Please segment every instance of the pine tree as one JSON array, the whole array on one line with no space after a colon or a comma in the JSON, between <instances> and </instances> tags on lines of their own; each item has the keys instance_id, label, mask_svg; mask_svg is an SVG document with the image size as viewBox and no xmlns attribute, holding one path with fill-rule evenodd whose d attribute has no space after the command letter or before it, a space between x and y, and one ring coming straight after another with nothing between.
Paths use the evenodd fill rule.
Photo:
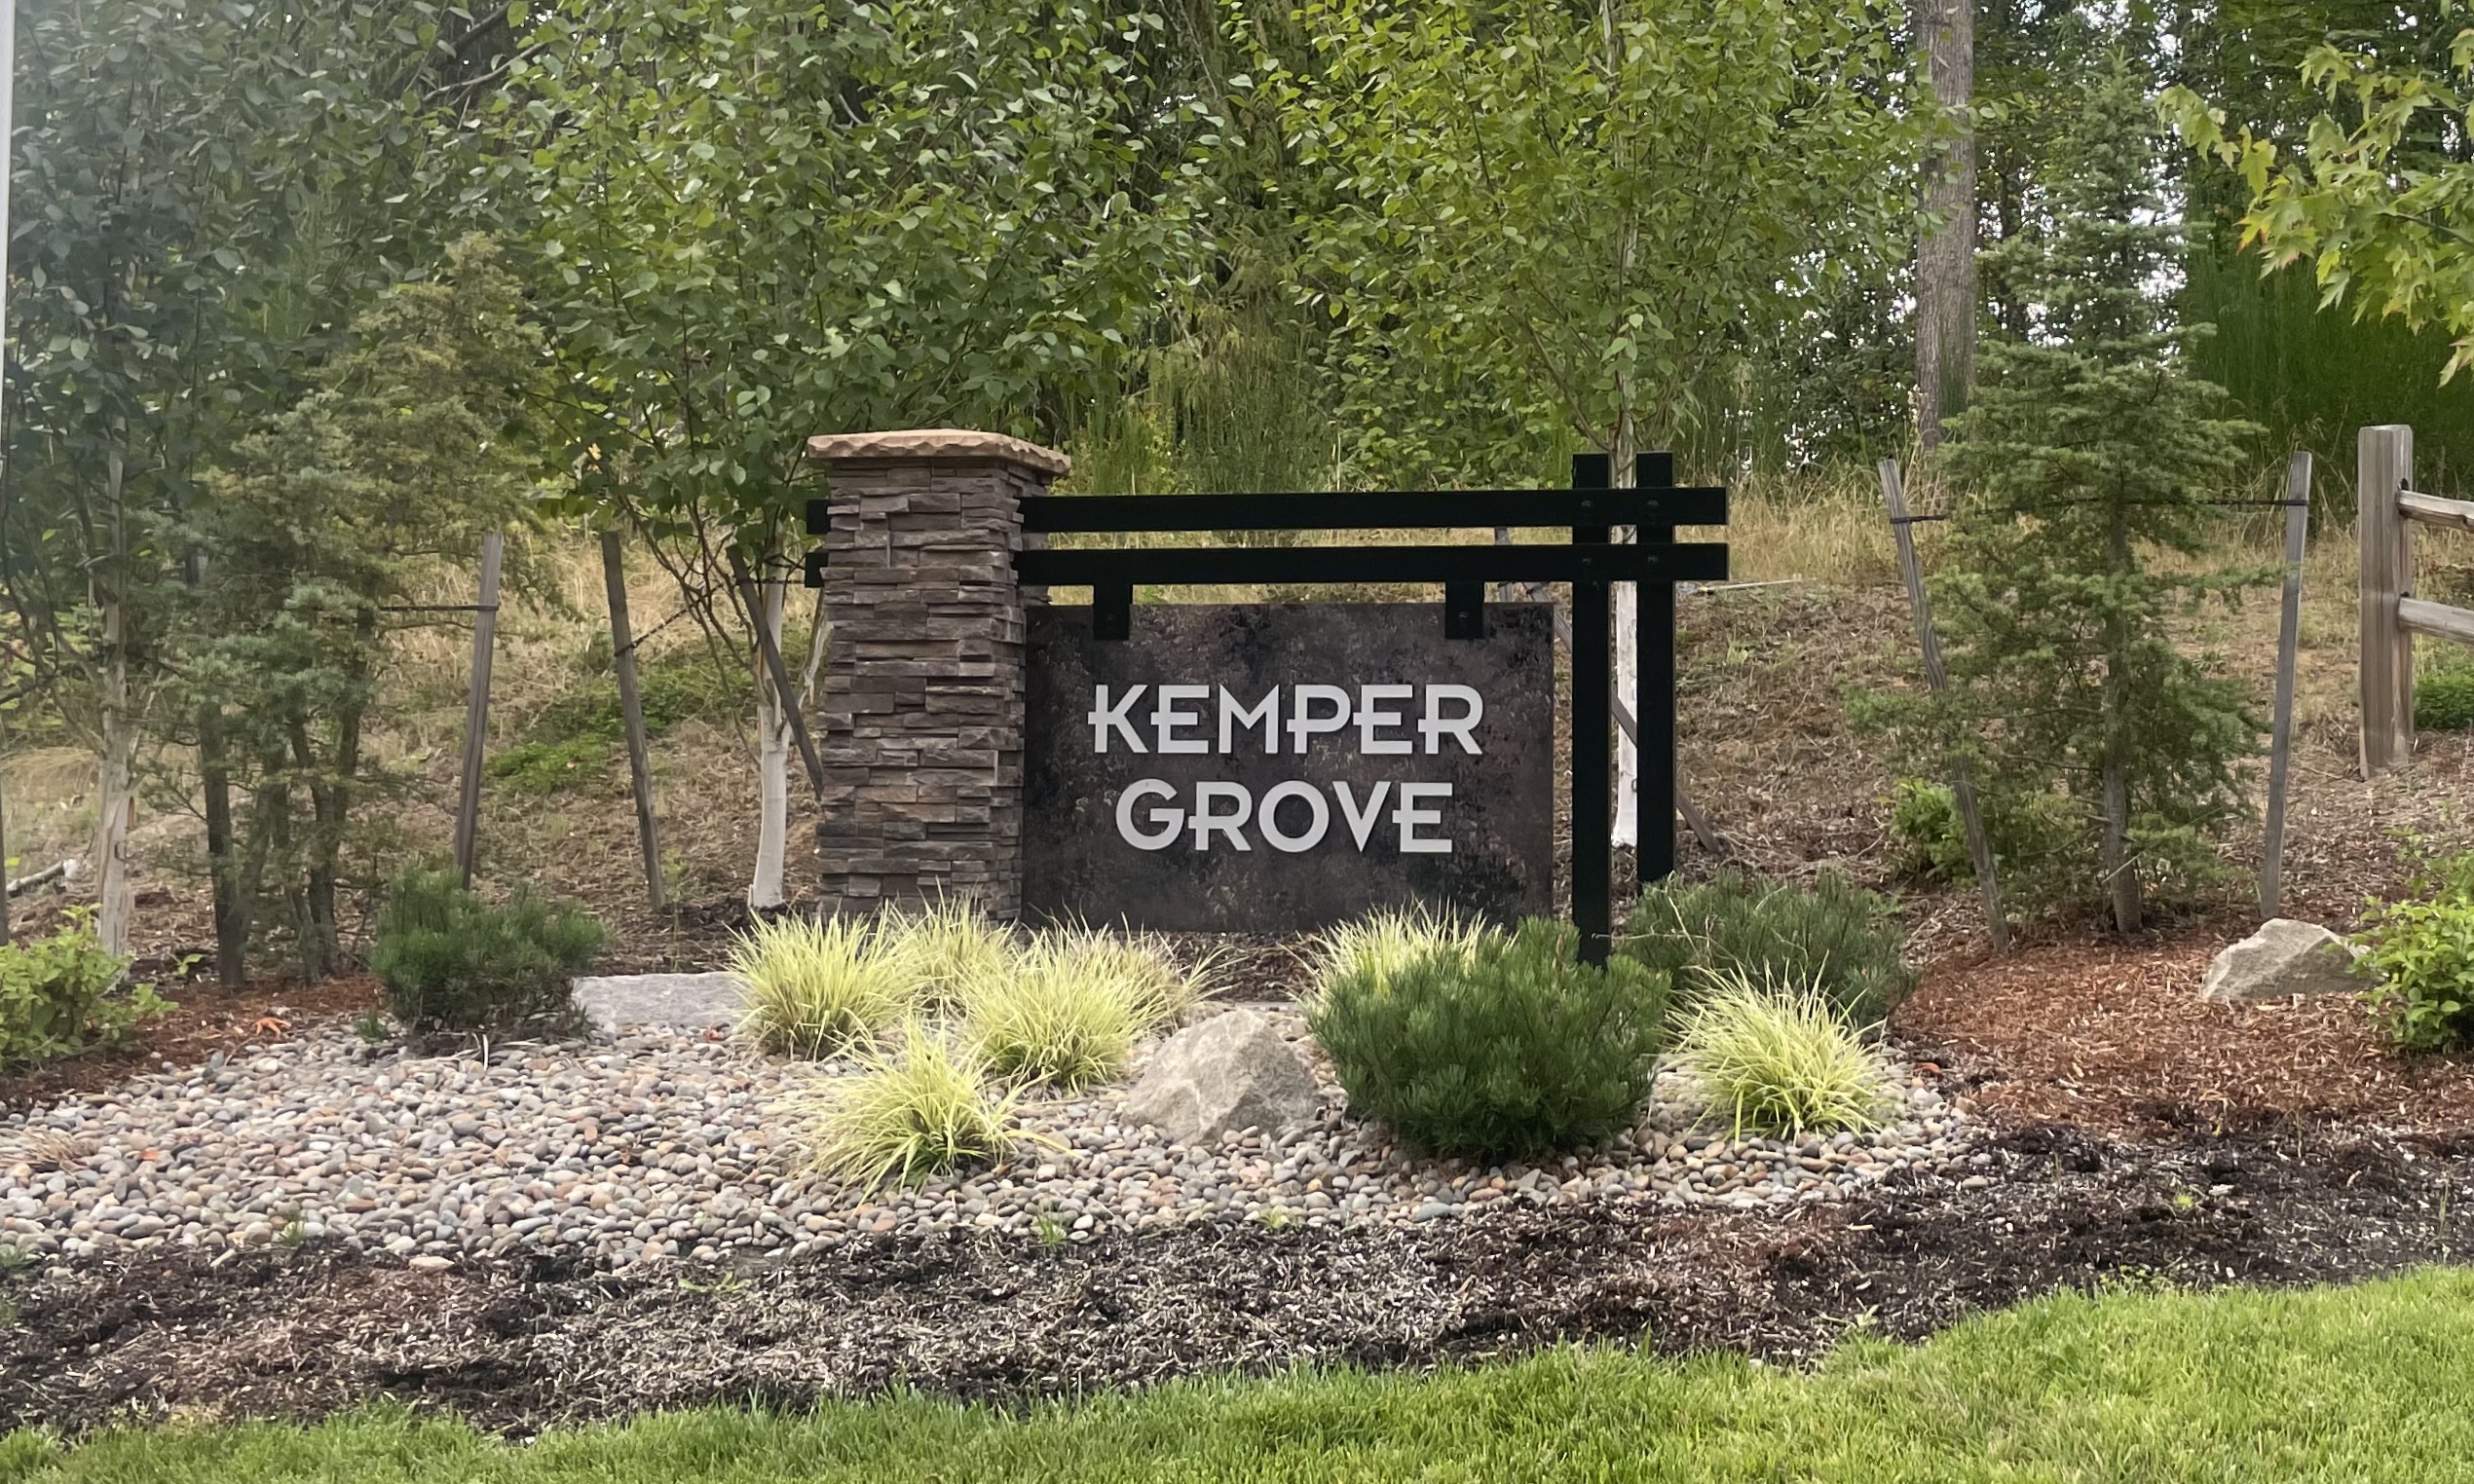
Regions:
<instances>
[{"instance_id":1,"label":"pine tree","mask_svg":"<svg viewBox=\"0 0 2474 1484\"><path fill-rule=\"evenodd\" d=\"M2005 275L2028 293L2032 327L2026 338L1990 344L1972 408L1954 423L1945 466L1963 496L1936 604L1947 618L1953 693L1942 743L1968 751L1999 815L2069 819L2067 850L2094 869L2118 931L2134 932L2142 919L2141 878L2189 878L2207 870L2206 833L2243 809L2240 761L2256 752L2260 725L2246 685L2178 651L2168 628L2173 613L2264 580L2260 571L2211 569L2201 559L2217 520L2207 503L2230 486L2250 426L2226 415L2227 393L2189 373L2190 332L2177 328L2166 292L2181 244L2159 186L2155 116L2141 76L2118 55L2093 77L2047 187L2048 230L2005 245ZM2069 809L2039 808L2058 794Z\"/></svg>"}]
</instances>

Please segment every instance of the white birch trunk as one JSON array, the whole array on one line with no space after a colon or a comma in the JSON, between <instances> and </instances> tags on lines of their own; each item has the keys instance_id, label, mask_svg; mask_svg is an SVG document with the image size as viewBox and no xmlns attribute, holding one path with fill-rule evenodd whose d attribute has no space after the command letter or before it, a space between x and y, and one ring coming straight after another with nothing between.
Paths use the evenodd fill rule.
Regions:
<instances>
[{"instance_id":1,"label":"white birch trunk","mask_svg":"<svg viewBox=\"0 0 2474 1484\"><path fill-rule=\"evenodd\" d=\"M101 712L101 748L95 861L98 873L98 905L95 919L98 943L105 951L116 954L128 953L133 913L133 895L125 853L134 815L132 777L135 737L129 712L128 680L125 647L126 608L113 600L104 609L104 642L107 651Z\"/></svg>"},{"instance_id":2,"label":"white birch trunk","mask_svg":"<svg viewBox=\"0 0 2474 1484\"><path fill-rule=\"evenodd\" d=\"M792 741L786 706L797 699L778 695L760 645L756 649L760 799L760 830L755 869L747 898L751 909L777 909L786 903L783 887L787 833L788 764ZM783 582L768 578L756 584L763 622L778 653L782 638L785 591Z\"/></svg>"}]
</instances>

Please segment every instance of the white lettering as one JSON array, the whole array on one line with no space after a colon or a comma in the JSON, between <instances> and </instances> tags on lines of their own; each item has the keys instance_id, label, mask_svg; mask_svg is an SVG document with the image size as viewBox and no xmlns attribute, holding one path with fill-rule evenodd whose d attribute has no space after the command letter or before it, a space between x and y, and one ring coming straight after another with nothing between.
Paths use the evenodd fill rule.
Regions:
<instances>
[{"instance_id":1,"label":"white lettering","mask_svg":"<svg viewBox=\"0 0 2474 1484\"><path fill-rule=\"evenodd\" d=\"M1149 811L1148 819L1157 829L1147 833L1137 831L1134 822L1134 810L1140 800L1147 797L1176 798L1176 789L1162 780L1145 778L1129 785L1120 796L1115 811L1117 826L1123 838L1138 849L1155 851L1166 848L1174 842L1182 831L1185 815L1181 808L1155 808Z\"/></svg>"},{"instance_id":2,"label":"white lettering","mask_svg":"<svg viewBox=\"0 0 2474 1484\"><path fill-rule=\"evenodd\" d=\"M1256 827L1270 845L1281 852L1297 853L1313 848L1326 836L1330 823L1330 810L1319 791L1307 783L1292 780L1276 786L1263 795L1256 820ZM1301 800L1310 811L1311 822L1304 832L1293 835L1283 833L1277 823L1276 812L1281 803L1293 798Z\"/></svg>"},{"instance_id":3,"label":"white lettering","mask_svg":"<svg viewBox=\"0 0 2474 1484\"><path fill-rule=\"evenodd\" d=\"M1096 686L1094 709L1085 719L1094 727L1094 748L1096 755L1108 752L1108 732L1112 728L1119 732L1132 752L1140 755L1147 750L1127 718L1131 708L1146 686L1138 685L1130 688L1112 707L1109 703L1108 686Z\"/></svg>"},{"instance_id":4,"label":"white lettering","mask_svg":"<svg viewBox=\"0 0 2474 1484\"><path fill-rule=\"evenodd\" d=\"M1404 715L1398 711L1377 709L1376 702L1386 700L1407 701L1415 696L1415 687L1408 685L1367 685L1360 687L1360 700L1356 719L1361 734L1361 752L1367 755L1404 755L1413 752L1413 744L1406 739L1378 739L1375 734L1377 728L1404 725Z\"/></svg>"},{"instance_id":5,"label":"white lettering","mask_svg":"<svg viewBox=\"0 0 2474 1484\"><path fill-rule=\"evenodd\" d=\"M1423 837L1415 833L1418 827L1441 824L1443 816L1440 809L1422 809L1413 806L1420 800L1430 798L1443 799L1451 797L1452 787L1449 783L1402 783L1398 790L1399 804L1392 817L1399 830L1401 853L1451 853L1453 843L1447 838Z\"/></svg>"},{"instance_id":6,"label":"white lettering","mask_svg":"<svg viewBox=\"0 0 2474 1484\"><path fill-rule=\"evenodd\" d=\"M1208 742L1200 738L1185 739L1176 736L1177 727L1198 724L1204 720L1200 711L1181 708L1175 703L1183 700L1203 700L1210 696L1212 687L1196 685L1162 685L1156 687L1157 703L1152 714L1157 751L1162 754L1206 754L1211 750Z\"/></svg>"},{"instance_id":7,"label":"white lettering","mask_svg":"<svg viewBox=\"0 0 2474 1484\"><path fill-rule=\"evenodd\" d=\"M1293 740L1292 752L1300 755L1308 753L1308 737L1313 734L1334 732L1346 727L1351 716L1352 706L1348 691L1341 686L1323 685L1301 685L1294 688L1292 717L1288 724ZM1334 709L1327 716L1312 716L1309 702L1329 701Z\"/></svg>"},{"instance_id":8,"label":"white lettering","mask_svg":"<svg viewBox=\"0 0 2474 1484\"><path fill-rule=\"evenodd\" d=\"M1454 735L1467 755L1482 755L1482 750L1474 740L1473 731L1485 715L1482 698L1476 688L1463 685L1443 684L1425 686L1424 719L1418 723L1425 740L1424 753L1430 756L1437 754L1441 735ZM1443 717L1438 704L1444 700L1460 701L1466 708L1465 713L1456 719Z\"/></svg>"},{"instance_id":9,"label":"white lettering","mask_svg":"<svg viewBox=\"0 0 2474 1484\"><path fill-rule=\"evenodd\" d=\"M1279 726L1278 714L1279 688L1276 685L1254 709L1247 709L1223 686L1218 689L1218 753L1224 755L1232 752L1232 732L1237 729L1255 726L1261 727L1263 753L1269 756L1279 752Z\"/></svg>"},{"instance_id":10,"label":"white lettering","mask_svg":"<svg viewBox=\"0 0 2474 1484\"><path fill-rule=\"evenodd\" d=\"M1369 835L1391 785L1388 781L1376 783L1362 811L1356 801L1349 784L1344 781L1335 781L1332 786L1358 849L1362 852L1366 849Z\"/></svg>"},{"instance_id":11,"label":"white lettering","mask_svg":"<svg viewBox=\"0 0 2474 1484\"><path fill-rule=\"evenodd\" d=\"M1224 782L1200 782L1195 785L1194 809L1190 818L1194 850L1201 851L1210 849L1209 836L1215 833L1225 834L1232 849L1249 852L1252 846L1241 831L1253 812L1253 797L1243 785ZM1236 805L1232 813L1218 813L1213 808L1214 800L1224 800Z\"/></svg>"}]
</instances>

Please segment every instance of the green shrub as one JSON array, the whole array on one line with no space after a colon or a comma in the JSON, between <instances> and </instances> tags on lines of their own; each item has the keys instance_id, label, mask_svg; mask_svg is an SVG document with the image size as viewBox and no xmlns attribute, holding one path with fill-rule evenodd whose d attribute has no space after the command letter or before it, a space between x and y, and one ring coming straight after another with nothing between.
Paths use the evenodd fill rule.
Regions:
<instances>
[{"instance_id":1,"label":"green shrub","mask_svg":"<svg viewBox=\"0 0 2474 1484\"><path fill-rule=\"evenodd\" d=\"M740 710L748 701L747 686L721 671L701 649L687 649L657 657L639 665L639 698L648 738L659 736L684 721ZM584 740L612 743L624 740L623 717L615 679L604 677L571 688L544 708L527 729L532 740L553 744Z\"/></svg>"},{"instance_id":2,"label":"green shrub","mask_svg":"<svg viewBox=\"0 0 2474 1484\"><path fill-rule=\"evenodd\" d=\"M863 919L836 917L819 921L791 918L757 922L734 946L728 966L748 983L748 1006L742 1027L766 1050L794 1057L824 1057L866 1043L912 1009L920 975L898 936Z\"/></svg>"},{"instance_id":3,"label":"green shrub","mask_svg":"<svg viewBox=\"0 0 2474 1484\"><path fill-rule=\"evenodd\" d=\"M1028 950L973 971L956 988L967 1045L994 1075L1019 1084L1043 1084L1069 1090L1111 1079L1124 1070L1136 1041L1146 1032L1176 1019L1203 995L1202 972L1181 973L1150 944L1123 940L1103 932L1060 930L1043 933Z\"/></svg>"},{"instance_id":4,"label":"green shrub","mask_svg":"<svg viewBox=\"0 0 2474 1484\"><path fill-rule=\"evenodd\" d=\"M2386 1018L2396 1045L2412 1051L2455 1050L2474 1042L2474 852L2439 862L2423 864L2415 876L2410 897L2396 902L2372 904L2354 943L2365 950L2360 964L2382 978L2370 996Z\"/></svg>"},{"instance_id":5,"label":"green shrub","mask_svg":"<svg viewBox=\"0 0 2474 1484\"><path fill-rule=\"evenodd\" d=\"M2435 646L2430 649L2433 658L2420 668L2414 682L2414 724L2418 728L2434 730L2463 730L2474 726L2474 661L2450 646Z\"/></svg>"},{"instance_id":6,"label":"green shrub","mask_svg":"<svg viewBox=\"0 0 2474 1484\"><path fill-rule=\"evenodd\" d=\"M1660 1047L1668 977L1622 958L1602 970L1575 962L1576 934L1569 926L1533 918L1509 937L1489 934L1400 964L1384 975L1366 965L1332 979L1310 1007L1309 1027L1333 1062L1355 1112L1380 1120L1413 1145L1439 1153L1505 1157L1589 1142L1629 1125L1648 1088Z\"/></svg>"},{"instance_id":7,"label":"green shrub","mask_svg":"<svg viewBox=\"0 0 2474 1484\"><path fill-rule=\"evenodd\" d=\"M1912 977L1900 959L1901 940L1888 899L1856 887L1838 872L1821 872L1811 886L1764 883L1739 871L1727 871L1703 883L1659 882L1641 896L1618 947L1621 954L1668 975L1678 995L1688 1000L1714 987L1724 970L1813 985L1844 1020L1858 1025L1880 1022L1912 985Z\"/></svg>"},{"instance_id":8,"label":"green shrub","mask_svg":"<svg viewBox=\"0 0 2474 1484\"><path fill-rule=\"evenodd\" d=\"M30 1065L122 1043L144 1021L173 1007L144 983L125 983L130 959L103 951L91 922L92 909L77 909L53 936L21 945L0 944L0 1068Z\"/></svg>"},{"instance_id":9,"label":"green shrub","mask_svg":"<svg viewBox=\"0 0 2474 1484\"><path fill-rule=\"evenodd\" d=\"M508 784L522 794L545 795L607 777L610 743L596 738L581 738L563 742L529 741L489 757L485 770L489 777Z\"/></svg>"},{"instance_id":10,"label":"green shrub","mask_svg":"<svg viewBox=\"0 0 2474 1484\"><path fill-rule=\"evenodd\" d=\"M1325 931L1315 943L1314 977L1317 989L1350 974L1369 974L1379 983L1387 980L1392 972L1410 961L1443 951L1466 952L1486 930L1464 922L1447 912L1439 914L1422 906L1406 910L1380 910Z\"/></svg>"},{"instance_id":11,"label":"green shrub","mask_svg":"<svg viewBox=\"0 0 2474 1484\"><path fill-rule=\"evenodd\" d=\"M415 867L397 876L377 918L370 967L386 986L390 1011L409 1029L480 1028L566 1010L572 980L587 968L602 945L605 930L575 904L546 901L527 887L518 887L505 907L492 906L459 884L453 872Z\"/></svg>"},{"instance_id":12,"label":"green shrub","mask_svg":"<svg viewBox=\"0 0 2474 1484\"><path fill-rule=\"evenodd\" d=\"M1788 1137L1874 1127L1893 1105L1888 1070L1817 989L1766 977L1757 983L1741 968L1731 968L1712 974L1713 985L1681 1012L1675 1039L1676 1059L1695 1078L1713 1110L1731 1119L1738 1137L1745 1130Z\"/></svg>"},{"instance_id":13,"label":"green shrub","mask_svg":"<svg viewBox=\"0 0 2474 1484\"><path fill-rule=\"evenodd\" d=\"M2008 909L2031 912L2083 899L2088 891L2081 866L2087 821L2065 795L2048 794L1997 795L1982 800L1986 828ZM1891 817L1892 835L1900 845L1900 869L1908 877L1953 884L1973 884L1973 865L1949 786L1908 778L1897 783Z\"/></svg>"},{"instance_id":14,"label":"green shrub","mask_svg":"<svg viewBox=\"0 0 2474 1484\"><path fill-rule=\"evenodd\" d=\"M1018 1136L1009 1126L1018 1094L993 1092L979 1059L915 1023L896 1052L864 1052L859 1073L836 1080L817 1095L812 1115L811 1162L823 1172L867 1187L911 1180L1001 1156Z\"/></svg>"}]
</instances>

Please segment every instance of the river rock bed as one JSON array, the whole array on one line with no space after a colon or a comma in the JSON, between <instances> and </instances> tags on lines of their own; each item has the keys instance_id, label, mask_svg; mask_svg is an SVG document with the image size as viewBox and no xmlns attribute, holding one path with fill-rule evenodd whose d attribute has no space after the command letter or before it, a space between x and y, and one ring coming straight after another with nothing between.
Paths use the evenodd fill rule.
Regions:
<instances>
[{"instance_id":1,"label":"river rock bed","mask_svg":"<svg viewBox=\"0 0 2474 1484\"><path fill-rule=\"evenodd\" d=\"M1988 1182L1965 1102L1911 1084L1900 1121L1870 1132L1792 1142L1735 1138L1708 1121L1682 1074L1663 1071L1638 1128L1600 1149L1531 1165L1485 1167L1408 1156L1378 1128L1350 1118L1325 1065L1316 1067L1329 1096L1318 1123L1283 1137L1253 1131L1192 1149L1117 1120L1127 1084L1022 1105L1027 1139L1007 1164L898 1192L863 1192L806 1171L798 1141L809 1105L839 1067L768 1058L716 1034L640 1033L568 1043L497 1044L448 1056L368 1045L339 1026L188 1068L164 1068L104 1092L0 1117L0 1256L53 1264L164 1248L209 1252L278 1245L389 1253L425 1269L514 1254L567 1253L619 1269L655 1259L806 1255L860 1237L976 1229L1050 1245L1205 1220L1340 1228L1433 1222L1483 1207L1759 1208L1839 1202L1901 1169ZM1293 1011L1270 1009L1285 1036L1304 1038Z\"/></svg>"}]
</instances>

